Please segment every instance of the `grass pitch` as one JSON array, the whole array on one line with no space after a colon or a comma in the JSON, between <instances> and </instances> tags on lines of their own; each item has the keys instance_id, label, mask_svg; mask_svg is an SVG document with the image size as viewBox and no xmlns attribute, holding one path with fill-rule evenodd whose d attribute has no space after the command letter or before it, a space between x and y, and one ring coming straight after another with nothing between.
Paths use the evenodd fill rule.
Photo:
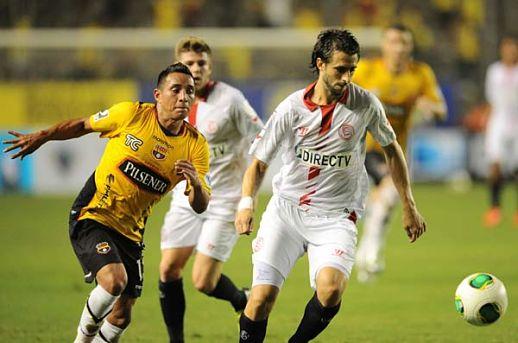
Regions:
<instances>
[{"instance_id":1,"label":"grass pitch","mask_svg":"<svg viewBox=\"0 0 518 343\"><path fill-rule=\"evenodd\" d=\"M401 228L400 210L393 219L387 251L387 270L375 283L364 285L356 283L354 274L343 299L342 309L325 332L314 342L518 342L518 228L513 226L511 218L516 204L515 194L509 189L504 193L505 221L499 228L489 230L482 227L481 218L487 202L486 188L478 186L465 193L457 193L442 185L417 185L415 189L417 203L428 224L429 230L417 243L409 244ZM68 240L67 217L73 198L2 195L0 199L0 229L2 245L0 252L0 342L72 342L80 313L91 286L83 283L81 270ZM159 231L168 203L166 199L158 205L149 220L146 235L144 292L134 308L133 321L122 340L126 342L166 342L167 338L159 307L157 285L159 256ZM493 273L505 283L509 297L508 311L500 321L490 327L473 327L461 320L454 307L454 292L457 285L466 275L480 271ZM190 262L183 278L187 298L186 335L187 342L237 342L237 318L228 304L203 295L194 290L190 281ZM267 342L286 342L297 326L307 301L313 293L309 286L307 262L303 257L290 274L269 320ZM250 237L241 237L229 261L223 271L240 286L249 284L251 279ZM262 196L258 216L269 196Z\"/></svg>"}]
</instances>

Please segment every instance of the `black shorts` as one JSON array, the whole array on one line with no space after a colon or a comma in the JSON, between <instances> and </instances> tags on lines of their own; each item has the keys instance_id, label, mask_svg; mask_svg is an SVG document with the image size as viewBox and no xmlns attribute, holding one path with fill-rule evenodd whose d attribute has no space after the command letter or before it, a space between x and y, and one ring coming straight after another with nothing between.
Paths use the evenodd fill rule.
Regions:
<instances>
[{"instance_id":1,"label":"black shorts","mask_svg":"<svg viewBox=\"0 0 518 343\"><path fill-rule=\"evenodd\" d=\"M70 225L70 237L73 248L85 274L85 282L89 283L93 281L98 271L104 266L111 263L123 263L126 271L128 280L127 285L123 293L133 298L140 297L143 284L143 244L136 243L112 229L91 219L86 219L78 221L71 220Z\"/></svg>"},{"instance_id":2,"label":"black shorts","mask_svg":"<svg viewBox=\"0 0 518 343\"><path fill-rule=\"evenodd\" d=\"M371 151L366 153L365 163L365 167L368 174L372 179L375 185L378 186L383 178L389 174L389 170L385 159L384 154L376 151Z\"/></svg>"}]
</instances>

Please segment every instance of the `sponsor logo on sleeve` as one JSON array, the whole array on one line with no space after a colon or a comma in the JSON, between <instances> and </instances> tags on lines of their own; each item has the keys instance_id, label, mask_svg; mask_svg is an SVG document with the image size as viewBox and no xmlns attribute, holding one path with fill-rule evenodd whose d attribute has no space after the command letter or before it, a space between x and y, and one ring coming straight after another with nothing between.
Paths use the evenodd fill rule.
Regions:
<instances>
[{"instance_id":1,"label":"sponsor logo on sleeve","mask_svg":"<svg viewBox=\"0 0 518 343\"><path fill-rule=\"evenodd\" d=\"M143 143L144 142L140 139L130 134L126 134L126 136L125 145L130 147L132 150L136 152Z\"/></svg>"},{"instance_id":2,"label":"sponsor logo on sleeve","mask_svg":"<svg viewBox=\"0 0 518 343\"><path fill-rule=\"evenodd\" d=\"M99 112L94 115L94 122L96 122L109 116L109 110L104 110Z\"/></svg>"},{"instance_id":3,"label":"sponsor logo on sleeve","mask_svg":"<svg viewBox=\"0 0 518 343\"><path fill-rule=\"evenodd\" d=\"M169 188L170 182L164 177L160 175L148 167L140 163L134 161L126 160L120 165L119 164L119 169L128 177L130 181L138 187L142 189L155 194L162 195L166 193Z\"/></svg>"}]
</instances>

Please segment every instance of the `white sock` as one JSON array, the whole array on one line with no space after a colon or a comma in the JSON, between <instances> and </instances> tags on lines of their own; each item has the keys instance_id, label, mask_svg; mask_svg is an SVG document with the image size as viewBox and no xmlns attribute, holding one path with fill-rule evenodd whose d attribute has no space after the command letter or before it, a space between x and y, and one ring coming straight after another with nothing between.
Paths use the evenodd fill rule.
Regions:
<instances>
[{"instance_id":1,"label":"white sock","mask_svg":"<svg viewBox=\"0 0 518 343\"><path fill-rule=\"evenodd\" d=\"M111 294L99 285L98 285L91 292L87 300L81 316L77 332L75 343L85 343L92 342L100 327L104 318L112 309L114 303L119 297Z\"/></svg>"},{"instance_id":2,"label":"white sock","mask_svg":"<svg viewBox=\"0 0 518 343\"><path fill-rule=\"evenodd\" d=\"M123 333L125 329L120 328L112 324L107 320L103 322L103 324L93 342L96 343L104 343L108 342L110 343L114 343L118 342Z\"/></svg>"}]
</instances>

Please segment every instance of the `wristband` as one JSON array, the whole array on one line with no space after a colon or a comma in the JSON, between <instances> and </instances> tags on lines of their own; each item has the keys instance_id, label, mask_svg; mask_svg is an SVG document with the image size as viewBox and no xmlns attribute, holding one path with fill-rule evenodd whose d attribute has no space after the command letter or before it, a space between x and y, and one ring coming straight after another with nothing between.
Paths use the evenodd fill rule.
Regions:
<instances>
[{"instance_id":1,"label":"wristband","mask_svg":"<svg viewBox=\"0 0 518 343\"><path fill-rule=\"evenodd\" d=\"M253 209L253 205L254 201L252 197L250 196L246 196L248 197L242 197L239 202L238 207L238 211L240 211L244 209Z\"/></svg>"}]
</instances>

